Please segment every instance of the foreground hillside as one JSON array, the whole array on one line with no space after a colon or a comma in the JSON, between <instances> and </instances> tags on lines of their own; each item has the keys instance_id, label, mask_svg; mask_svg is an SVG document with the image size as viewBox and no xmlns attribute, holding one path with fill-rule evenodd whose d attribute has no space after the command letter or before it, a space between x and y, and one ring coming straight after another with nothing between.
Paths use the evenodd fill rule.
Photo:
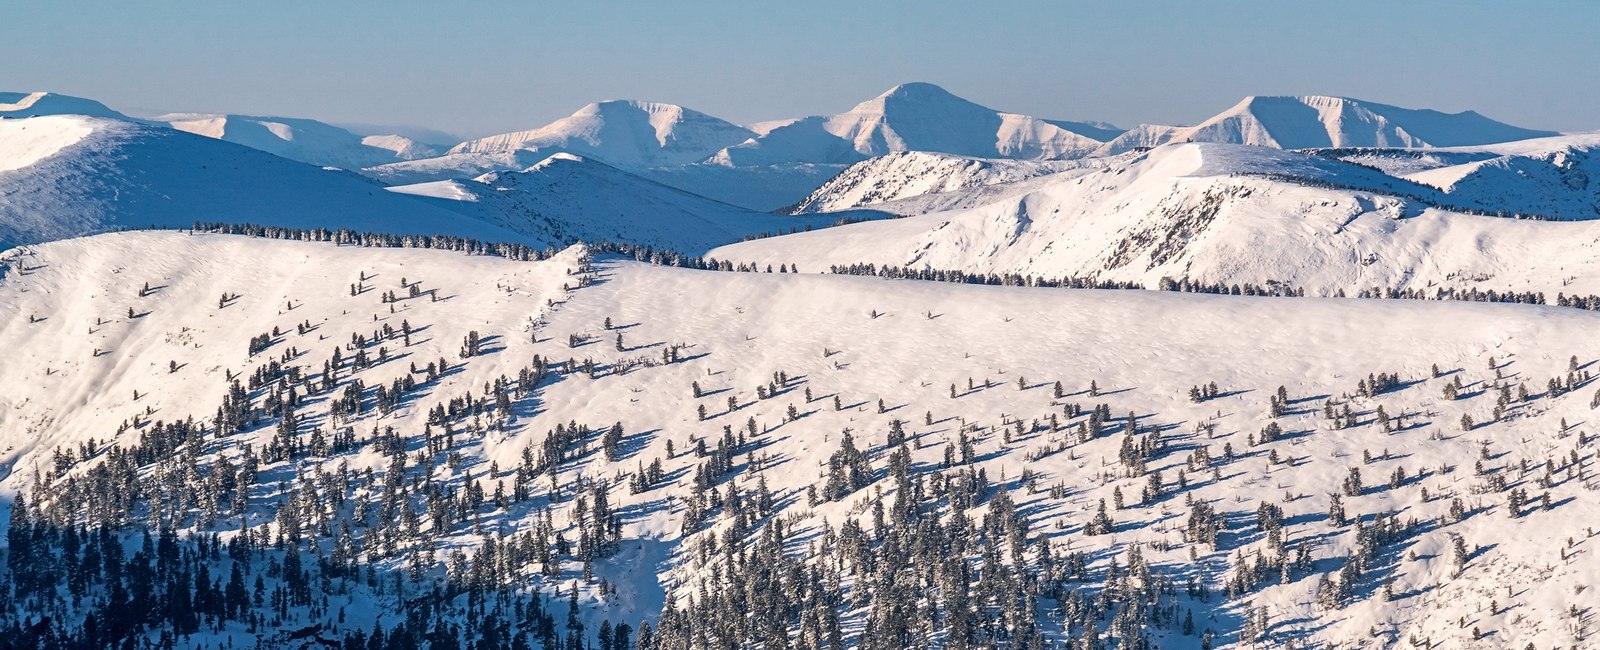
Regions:
<instances>
[{"instance_id":1,"label":"foreground hillside","mask_svg":"<svg viewBox=\"0 0 1600 650\"><path fill-rule=\"evenodd\" d=\"M1581 647L1593 637L1593 488L1592 379L1600 314L1574 309L1446 302L1242 297L981 286L788 273L734 273L659 266L576 249L530 263L428 250L363 248L206 234L118 233L6 252L0 289L0 344L14 354L0 369L3 489L25 502L7 527L10 639L35 646L141 638L182 646L361 644L378 635L387 647L701 647L764 644L791 647L1215 647L1286 646ZM120 568L67 572L77 561Z\"/></svg>"}]
</instances>

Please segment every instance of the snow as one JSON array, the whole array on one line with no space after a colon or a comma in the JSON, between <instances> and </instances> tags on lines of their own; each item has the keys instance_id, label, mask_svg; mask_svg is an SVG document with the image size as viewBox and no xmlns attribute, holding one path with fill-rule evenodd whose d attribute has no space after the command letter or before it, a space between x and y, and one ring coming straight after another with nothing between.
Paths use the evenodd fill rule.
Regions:
<instances>
[{"instance_id":1,"label":"snow","mask_svg":"<svg viewBox=\"0 0 1600 650\"><path fill-rule=\"evenodd\" d=\"M480 194L464 182L460 181L446 180L448 181L437 181L390 187L386 189L395 193L454 201L475 202L480 199Z\"/></svg>"},{"instance_id":2,"label":"snow","mask_svg":"<svg viewBox=\"0 0 1600 650\"><path fill-rule=\"evenodd\" d=\"M382 231L404 234L452 234L494 241L526 241L516 230L494 226L394 193L352 174L323 170L246 147L155 125L77 116L48 116L0 122L0 152L8 153L0 177L0 246L51 240L101 231L151 226L185 227L197 220Z\"/></svg>"},{"instance_id":3,"label":"snow","mask_svg":"<svg viewBox=\"0 0 1600 650\"><path fill-rule=\"evenodd\" d=\"M541 390L506 430L462 437L466 468L511 464L557 422L622 423L631 436L629 456L614 465L588 455L561 473L602 477L663 457L670 484L643 494L612 493L627 512L624 551L596 571L623 584L623 599L602 600L586 585L581 595L587 619L635 620L652 615L666 593L693 595L692 554L676 523L695 455L666 456L665 448L752 418L764 427L755 438L771 461L760 472L778 494L796 535L863 514L870 487L840 502L807 507L803 497L846 426L865 444L879 445L891 419L906 420L917 464L937 465L959 419L982 428L979 464L1051 543L1089 552L1097 572L1135 543L1157 567L1197 567L1196 577L1218 591L1230 556L1265 552L1248 523L1260 502L1283 500L1290 543L1312 542L1316 571L1234 601L1178 599L1221 634L1219 647L1240 647L1238 607L1267 606L1276 638L1326 645L1368 638L1395 646L1414 635L1446 648L1581 646L1567 609L1600 579L1588 529L1600 512L1588 480L1563 479L1548 489L1554 509L1533 508L1519 520L1506 516L1501 495L1475 493L1472 463L1487 440L1501 472L1572 451L1592 467L1594 446L1576 444L1575 431L1592 429L1588 390L1513 404L1505 419L1464 434L1454 425L1464 413L1486 420L1494 391L1445 401L1439 389L1456 375L1473 387L1496 379L1490 364L1538 393L1545 378L1566 374L1569 354L1593 371L1597 312L1516 305L1339 299L1288 299L978 286L821 275L706 272L601 258L597 285L565 291L578 250L535 264L412 249L369 249L209 235L120 233L30 247L7 258L18 270L0 279L0 306L45 319L0 321L0 348L17 351L0 369L0 431L7 492L25 487L52 447L111 435L118 423L153 409L161 418L206 417L215 408L225 373L252 369L243 341L275 325L290 330L268 356L291 346L318 353L355 333L403 318L427 329L412 347L391 349L421 359L449 356L469 328L497 337L494 352L467 360L418 399L379 421L372 414L350 424L362 432L379 423L415 433L433 405L524 366L533 355L591 357L601 364L660 353L659 344L685 342L689 360L622 373L564 375ZM1184 495L1114 511L1116 532L1090 538L1079 531L1094 503L1143 482L1114 473L1120 435L1109 435L1039 459L1025 457L1061 436L1045 430L1003 442L995 428L1060 412L1062 402L1109 403L1114 413L1135 412L1182 448L1231 446L1237 456L1218 476L1192 471ZM1414 535L1387 547L1351 605L1330 612L1314 606L1317 575L1335 571L1355 543L1355 528L1327 526L1328 499L1352 467L1361 469L1369 489L1344 501L1353 516L1393 511L1422 522ZM1186 498L1211 502L1231 521L1221 550L1201 549L1195 561L1179 533ZM1397 372L1407 385L1375 397L1351 397L1364 423L1335 432L1319 414L1323 398L1343 399L1372 372ZM374 295L347 295L359 272L381 291L414 279L448 300L403 300L391 316ZM1252 448L1245 439L1268 421L1267 396L1281 385L1291 397L1285 440ZM824 399L809 404L795 391L758 401L749 392L781 369ZM480 525L516 529L532 524L535 509L519 506L478 515ZM1479 551L1459 575L1449 565L1451 533ZM1069 488L1061 499L1019 483L1022 469ZM399 359L356 375L372 386L407 372ZM1366 418L1380 405L1414 426L1386 433ZM1195 405L1183 397L1190 385L1219 383L1225 396ZM1453 497L1483 509L1458 524L1443 519ZM1195 647L1196 638L1152 630L1156 648ZM1171 481L1184 466L1181 450L1151 462ZM382 472L385 459L368 449L340 460ZM1394 489L1381 485L1400 466L1420 478ZM946 388L971 378L986 385L952 400ZM268 427L230 439L224 449L271 437ZM528 580L563 588L578 576L571 561L556 580ZM482 541L463 527L444 542L472 547ZM1385 603L1372 592L1390 578L1401 600ZM687 386L695 379L720 395L694 401ZM598 337L600 344L568 348L568 333ZM553 503L558 526L569 526L572 506ZM746 404L725 416L718 405L730 393ZM1054 400L1048 384L1060 380L1072 396ZM462 472L440 466L435 481L457 480ZM609 340L618 331L633 349L616 352ZM802 406L804 418L782 422L789 404ZM699 422L695 404L711 403L713 418ZM298 335L291 325L308 320L318 329ZM240 297L226 308L214 300L226 291ZM311 418L328 407L325 400L306 405ZM835 412L826 397L836 393L846 406ZM881 398L895 410L880 414L872 405ZM1287 467L1269 461L1269 452L1292 460ZM1494 633L1474 642L1470 626ZM139 298L144 281L159 289ZM1430 378L1434 363L1449 375Z\"/></svg>"},{"instance_id":4,"label":"snow","mask_svg":"<svg viewBox=\"0 0 1600 650\"><path fill-rule=\"evenodd\" d=\"M0 173L25 168L59 153L63 150L80 142L94 132L90 124L82 120L66 119L47 119L43 120L8 120L0 123Z\"/></svg>"}]
</instances>

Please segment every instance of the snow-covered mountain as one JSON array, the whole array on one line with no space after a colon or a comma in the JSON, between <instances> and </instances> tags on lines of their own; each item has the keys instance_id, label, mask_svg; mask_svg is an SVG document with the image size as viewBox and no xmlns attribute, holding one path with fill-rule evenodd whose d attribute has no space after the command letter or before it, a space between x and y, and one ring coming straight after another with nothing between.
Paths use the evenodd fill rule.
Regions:
<instances>
[{"instance_id":1,"label":"snow-covered mountain","mask_svg":"<svg viewBox=\"0 0 1600 650\"><path fill-rule=\"evenodd\" d=\"M1456 302L1254 297L986 286L788 273L734 273L659 266L572 249L541 262L204 234L118 233L12 250L2 260L0 307L28 317L0 320L0 462L0 487L29 505L6 519L10 575L29 607L4 609L11 642L159 640L181 647L364 647L375 630L390 644L568 646L624 636L650 650L792 639L794 647L857 647L892 637L916 647L947 647L953 634L983 645L1198 647L1332 646L1356 639L1473 649L1582 646L1594 637L1585 595L1600 578L1593 553L1593 385L1600 314L1578 309ZM50 621L25 615L49 606Z\"/></svg>"},{"instance_id":2,"label":"snow-covered mountain","mask_svg":"<svg viewBox=\"0 0 1600 650\"><path fill-rule=\"evenodd\" d=\"M374 166L363 173L389 184L400 185L473 178L486 173L522 170L556 153L569 153L611 165L671 186L748 209L767 211L793 205L843 167L790 161L742 167L702 163L719 150L758 135L754 131L684 107L663 103L617 100L591 104L565 118L534 130L503 134L461 143L441 156Z\"/></svg>"},{"instance_id":3,"label":"snow-covered mountain","mask_svg":"<svg viewBox=\"0 0 1600 650\"><path fill-rule=\"evenodd\" d=\"M517 241L524 239L513 230L493 226L397 194L354 174L325 170L253 149L153 124L67 115L0 121L0 245L51 240L108 230L150 226L187 226L195 221L242 222L310 228L345 228L409 234L450 234L492 240Z\"/></svg>"},{"instance_id":4,"label":"snow-covered mountain","mask_svg":"<svg viewBox=\"0 0 1600 650\"><path fill-rule=\"evenodd\" d=\"M503 154L527 151L542 159L553 153L573 153L623 167L638 168L699 162L725 147L752 137L753 132L732 123L677 105L652 102L614 100L587 105L571 115L538 129L503 134L467 141L450 149L449 154Z\"/></svg>"},{"instance_id":5,"label":"snow-covered mountain","mask_svg":"<svg viewBox=\"0 0 1600 650\"><path fill-rule=\"evenodd\" d=\"M353 170L399 161L434 157L441 153L438 148L397 135L360 136L345 129L311 119L238 115L172 113L153 118L179 130L239 144L310 164Z\"/></svg>"},{"instance_id":6,"label":"snow-covered mountain","mask_svg":"<svg viewBox=\"0 0 1600 650\"><path fill-rule=\"evenodd\" d=\"M764 122L743 127L676 105L622 100L591 104L572 115L537 129L499 135L461 143L442 156L374 166L364 173L393 185L470 178L488 172L520 170L556 152L572 153L606 163L677 188L750 209L768 211L792 207L849 164L890 152L926 151L987 158L1041 160L1079 157L1121 131L1103 122L1052 121L996 111L955 96L929 83L901 84L843 114Z\"/></svg>"},{"instance_id":7,"label":"snow-covered mountain","mask_svg":"<svg viewBox=\"0 0 1600 650\"><path fill-rule=\"evenodd\" d=\"M1464 214L1450 209L1460 197L1420 183L1325 156L1248 146L1189 143L1163 146L1103 170L1036 179L1021 192L1000 193L993 203L902 219L855 224L787 237L736 244L710 252L715 258L762 264L797 264L808 271L858 263L1134 282L1155 288L1163 277L1226 285L1286 283L1320 296L1378 287L1434 290L1445 287L1568 293L1600 293L1600 222L1557 223Z\"/></svg>"},{"instance_id":8,"label":"snow-covered mountain","mask_svg":"<svg viewBox=\"0 0 1600 650\"><path fill-rule=\"evenodd\" d=\"M484 221L519 225L525 233L551 243L594 242L620 242L651 245L696 254L716 246L751 237L830 225L837 217L791 217L751 211L715 201L643 178L598 161L563 153L554 155L519 172L492 172L467 181L450 180L391 187L390 191L417 196Z\"/></svg>"},{"instance_id":9,"label":"snow-covered mountain","mask_svg":"<svg viewBox=\"0 0 1600 650\"><path fill-rule=\"evenodd\" d=\"M986 158L1051 159L1079 157L1101 146L1101 142L1042 119L997 111L962 99L931 83L909 83L895 87L840 114L808 117L771 127L760 136L718 152L713 160L735 166L798 162L846 164L889 153L909 151L927 151Z\"/></svg>"},{"instance_id":10,"label":"snow-covered mountain","mask_svg":"<svg viewBox=\"0 0 1600 650\"><path fill-rule=\"evenodd\" d=\"M126 116L94 100L46 92L23 93L19 92L0 92L0 119L16 119L41 116L72 114L115 119L128 119Z\"/></svg>"},{"instance_id":11,"label":"snow-covered mountain","mask_svg":"<svg viewBox=\"0 0 1600 650\"><path fill-rule=\"evenodd\" d=\"M1408 109L1347 98L1323 96L1250 96L1223 112L1193 127L1141 126L1119 136L1099 148L1098 154L1112 154L1172 142L1208 142L1252 145L1289 149L1339 147L1443 147L1488 144L1556 135L1552 132L1521 128L1498 122L1471 111L1452 114L1422 109Z\"/></svg>"}]
</instances>

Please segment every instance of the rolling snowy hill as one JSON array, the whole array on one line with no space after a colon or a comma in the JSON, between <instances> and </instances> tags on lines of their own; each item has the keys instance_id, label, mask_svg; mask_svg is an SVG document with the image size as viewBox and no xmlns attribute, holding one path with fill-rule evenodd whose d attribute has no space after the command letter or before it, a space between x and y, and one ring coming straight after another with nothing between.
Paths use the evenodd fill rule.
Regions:
<instances>
[{"instance_id":1,"label":"rolling snowy hill","mask_svg":"<svg viewBox=\"0 0 1600 650\"><path fill-rule=\"evenodd\" d=\"M888 639L914 647L948 646L956 635L978 644L1148 644L1148 648L1326 646L1358 640L1458 648L1581 647L1593 638L1595 448L1591 398L1600 314L1583 310L1455 302L1251 297L983 286L787 273L733 273L650 265L574 249L540 262L202 234L118 233L7 252L0 306L31 318L0 321L0 348L16 351L0 369L1 486L30 505L7 529L20 586L54 617L19 622L11 641L83 634L82 612L112 590L87 554L106 552L93 531L66 543L65 524L164 525L189 541L129 535L114 547L131 564L123 608L99 608L95 638L159 638L144 620L186 622L185 609L144 604L193 599L202 618L175 645L308 647L363 642L371 632L413 643L501 642L503 634L546 646L615 638L615 623L627 622L647 649L690 647L696 639L738 647L782 635L800 648ZM89 599L63 598L73 577Z\"/></svg>"},{"instance_id":2,"label":"rolling snowy hill","mask_svg":"<svg viewBox=\"0 0 1600 650\"><path fill-rule=\"evenodd\" d=\"M441 153L439 149L398 135L360 136L341 128L311 119L236 115L194 114L175 113L160 116L154 119L183 131L239 144L305 163L353 170L400 161L434 157Z\"/></svg>"},{"instance_id":3,"label":"rolling snowy hill","mask_svg":"<svg viewBox=\"0 0 1600 650\"><path fill-rule=\"evenodd\" d=\"M517 232L488 224L393 193L357 175L324 170L253 149L156 125L78 116L48 116L0 121L0 245L37 242L103 231L151 226L183 227L196 221L241 222L308 228L344 228L408 234L450 234L497 241L526 241Z\"/></svg>"},{"instance_id":4,"label":"rolling snowy hill","mask_svg":"<svg viewBox=\"0 0 1600 650\"><path fill-rule=\"evenodd\" d=\"M1564 293L1600 294L1599 222L1558 223L1468 215L1433 206L1450 205L1456 197L1430 186L1324 156L1232 145L1183 144L1164 146L1104 170L1034 179L1017 192L994 191L994 202L903 219L865 223L728 246L709 253L716 258L764 265L797 264L810 272L857 263L1142 283L1154 289L1164 277L1214 284L1286 284L1320 296L1379 287L1433 291L1443 287Z\"/></svg>"},{"instance_id":5,"label":"rolling snowy hill","mask_svg":"<svg viewBox=\"0 0 1600 650\"><path fill-rule=\"evenodd\" d=\"M609 165L570 154L557 154L518 172L492 172L468 181L439 181L388 188L393 192L421 197L490 223L519 224L524 233L552 243L595 242L621 242L662 247L695 255L716 246L756 236L831 225L838 217L789 217L751 211L717 202L637 176Z\"/></svg>"},{"instance_id":6,"label":"rolling snowy hill","mask_svg":"<svg viewBox=\"0 0 1600 650\"><path fill-rule=\"evenodd\" d=\"M1443 147L1487 144L1556 135L1551 132L1520 128L1495 121L1471 111L1451 114L1431 110L1407 109L1347 98L1322 96L1278 97L1247 97L1229 109L1193 127L1142 125L1102 145L1096 153L1106 155L1173 142L1206 142L1253 145L1289 149L1329 147Z\"/></svg>"}]
</instances>

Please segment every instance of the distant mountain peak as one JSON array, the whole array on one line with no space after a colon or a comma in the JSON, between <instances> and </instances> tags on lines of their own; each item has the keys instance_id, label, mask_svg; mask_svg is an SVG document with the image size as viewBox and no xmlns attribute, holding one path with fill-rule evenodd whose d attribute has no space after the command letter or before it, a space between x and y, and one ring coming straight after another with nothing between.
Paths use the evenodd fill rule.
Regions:
<instances>
[{"instance_id":1,"label":"distant mountain peak","mask_svg":"<svg viewBox=\"0 0 1600 650\"><path fill-rule=\"evenodd\" d=\"M1098 147L1101 142L1040 118L1000 111L966 100L932 83L913 82L897 85L843 113L796 119L717 153L715 161L732 166L790 163L848 164L879 155L908 151L926 151L985 158L1052 159L1079 157Z\"/></svg>"},{"instance_id":2,"label":"distant mountain peak","mask_svg":"<svg viewBox=\"0 0 1600 650\"><path fill-rule=\"evenodd\" d=\"M966 100L933 83L925 82L909 82L894 86L874 99L916 99L939 100L955 100L970 103Z\"/></svg>"},{"instance_id":3,"label":"distant mountain peak","mask_svg":"<svg viewBox=\"0 0 1600 650\"><path fill-rule=\"evenodd\" d=\"M869 100L860 103L851 109L848 113L885 113L892 110L913 110L937 107L947 110L957 110L987 112L997 112L954 94L935 84L924 82L911 82L895 86Z\"/></svg>"},{"instance_id":4,"label":"distant mountain peak","mask_svg":"<svg viewBox=\"0 0 1600 650\"><path fill-rule=\"evenodd\" d=\"M449 151L453 154L502 154L524 151L540 154L571 152L620 166L637 168L698 162L723 148L743 141L756 134L748 129L695 110L668 103L620 99L588 104L568 116L535 129L501 134L464 142Z\"/></svg>"},{"instance_id":5,"label":"distant mountain peak","mask_svg":"<svg viewBox=\"0 0 1600 650\"><path fill-rule=\"evenodd\" d=\"M0 92L0 118L19 118L49 115L78 115L127 120L127 116L106 106L100 102L90 99L44 91L34 92Z\"/></svg>"}]
</instances>

